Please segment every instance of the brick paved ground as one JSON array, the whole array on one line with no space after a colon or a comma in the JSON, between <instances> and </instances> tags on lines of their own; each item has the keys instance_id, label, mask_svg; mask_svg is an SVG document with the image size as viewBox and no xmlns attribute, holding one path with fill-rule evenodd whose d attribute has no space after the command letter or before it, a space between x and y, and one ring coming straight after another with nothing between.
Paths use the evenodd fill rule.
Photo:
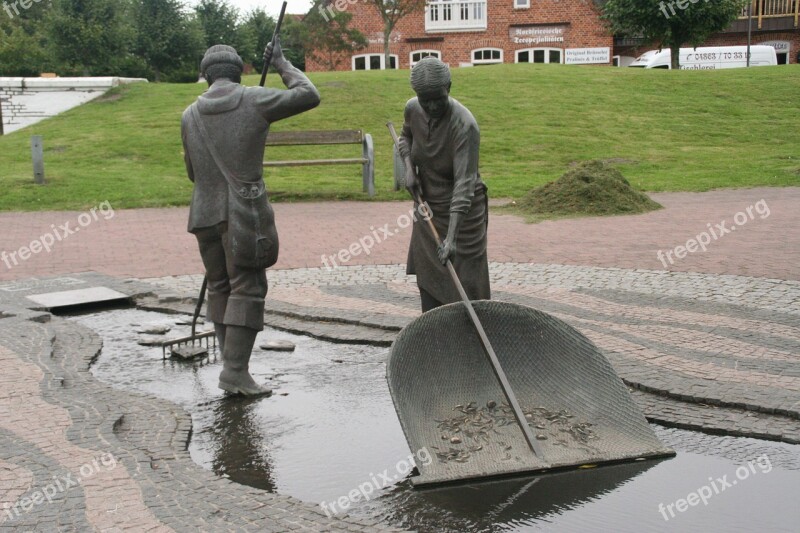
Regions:
<instances>
[{"instance_id":1,"label":"brick paved ground","mask_svg":"<svg viewBox=\"0 0 800 533\"><path fill-rule=\"evenodd\" d=\"M492 261L655 269L665 269L655 252L670 250L724 220L729 229L736 214L764 199L770 215L764 219L752 208L753 219L710 244L707 251L693 253L669 266L669 270L800 280L800 234L797 230L800 188L759 188L696 193L665 193L653 195L666 209L638 216L563 220L530 225L513 216L493 213L490 224L489 254ZM50 253L40 252L15 266L9 258L10 268L0 261L0 280L92 270L116 276L140 278L199 273L202 269L193 237L186 233L187 208L118 211L107 221L101 213L85 227L80 227L78 212L0 213L0 251L14 252L47 232L68 224L66 230L80 229L54 245ZM382 238L380 228L387 224L392 236L374 247L369 255L361 253L345 265L405 263L410 230L397 227L397 221L411 206L402 202L373 203L339 202L323 203L276 204L275 209L282 245L278 269L321 266L321 255L333 255L375 231Z\"/></svg>"},{"instance_id":2,"label":"brick paved ground","mask_svg":"<svg viewBox=\"0 0 800 533\"><path fill-rule=\"evenodd\" d=\"M654 195L667 209L641 216L557 221L528 226L514 216L494 214L490 226L493 288L497 299L537 307L570 322L601 347L634 391L634 397L650 419L678 426L800 443L800 235L796 230L800 216L800 187ZM92 270L115 276L152 279L157 296L141 300L142 306L188 310L199 283L200 264L192 237L184 233L186 209L122 210L106 221L102 215L51 248L9 268L0 262L0 279L23 281L0 285L0 516L0 529L89 529L216 530L226 528L282 531L292 529L374 529L374 525L330 520L304 503L238 486L196 467L184 450L191 426L188 416L174 405L146 396L111 389L93 379L87 369L101 347L96 335L42 313L22 310L23 287L47 284L30 278ZM270 274L271 288L265 322L273 326L333 340L388 345L401 327L419 314L415 285L402 271L409 230L394 232L406 203L336 203L276 205L283 246L279 269ZM0 214L0 251L11 252L68 222L71 230L79 226L79 213ZM730 229L735 215L764 200L770 216L756 216L709 245L708 251L690 254L664 271L655 251L671 249L723 220ZM2 506L32 498L57 475L80 477L82 467L109 452L119 461L114 469L97 468L78 485L55 494L52 504L36 504L9 522ZM388 223L388 240L331 271L320 267L320 254L332 255ZM142 289L137 283L107 282L120 290ZM77 285L92 277L77 277Z\"/></svg>"}]
</instances>

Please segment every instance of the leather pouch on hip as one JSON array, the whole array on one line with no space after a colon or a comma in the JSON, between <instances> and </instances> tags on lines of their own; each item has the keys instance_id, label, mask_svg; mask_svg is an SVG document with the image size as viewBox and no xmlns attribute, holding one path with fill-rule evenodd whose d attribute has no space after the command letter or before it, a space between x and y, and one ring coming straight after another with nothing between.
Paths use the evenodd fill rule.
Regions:
<instances>
[{"instance_id":1,"label":"leather pouch on hip","mask_svg":"<svg viewBox=\"0 0 800 533\"><path fill-rule=\"evenodd\" d=\"M272 208L269 203L263 179L256 181L246 181L239 178L231 171L218 151L197 109L197 105L193 104L190 109L202 141L229 185L228 204L228 235L232 256L232 262L237 266L248 269L264 269L272 266L278 261L279 241Z\"/></svg>"},{"instance_id":2,"label":"leather pouch on hip","mask_svg":"<svg viewBox=\"0 0 800 533\"><path fill-rule=\"evenodd\" d=\"M232 186L229 193L228 232L233 263L239 267L251 269L262 269L271 267L277 262L279 251L279 241L274 219L274 213L265 193L262 188L260 195L251 197L242 195L243 190L234 190ZM254 185L250 192L257 194L258 185Z\"/></svg>"}]
</instances>

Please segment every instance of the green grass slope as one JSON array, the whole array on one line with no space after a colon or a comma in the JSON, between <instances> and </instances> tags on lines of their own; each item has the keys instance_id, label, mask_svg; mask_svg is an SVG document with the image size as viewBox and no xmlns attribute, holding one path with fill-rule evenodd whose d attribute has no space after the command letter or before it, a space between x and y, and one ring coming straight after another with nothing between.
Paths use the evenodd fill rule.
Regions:
<instances>
[{"instance_id":1,"label":"green grass slope","mask_svg":"<svg viewBox=\"0 0 800 533\"><path fill-rule=\"evenodd\" d=\"M797 96L800 92L800 68L794 66L697 72L519 64L454 70L452 95L471 109L482 129L481 171L493 197L521 197L528 191L562 175L572 162L596 159L614 162L635 188L650 191L699 191L723 187L800 185L800 130L797 126ZM183 167L179 129L181 112L204 89L204 85L140 84L116 90L103 98L0 139L0 210L84 209L108 199L115 208L184 205L189 203L191 188ZM322 106L308 113L273 125L274 130L360 128L374 135L376 155L376 184L379 199L405 198L404 193L392 192L391 140L384 124L389 120L402 124L404 103L413 95L408 83L409 71L315 73L310 76L322 94ZM328 198L363 198L359 166L268 168L264 174L274 199ZM268 159L347 157L359 156L360 148L353 146L268 149ZM32 184L29 139L33 133L44 136L46 187ZM279 86L279 77L270 74L270 86ZM255 85L258 79L250 77L244 83Z\"/></svg>"}]
</instances>

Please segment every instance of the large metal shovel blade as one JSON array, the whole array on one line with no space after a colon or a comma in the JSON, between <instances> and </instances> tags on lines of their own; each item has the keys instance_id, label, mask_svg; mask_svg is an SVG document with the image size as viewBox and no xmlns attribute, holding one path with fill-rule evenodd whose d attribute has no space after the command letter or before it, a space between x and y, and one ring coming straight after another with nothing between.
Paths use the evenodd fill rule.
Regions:
<instances>
[{"instance_id":1,"label":"large metal shovel blade","mask_svg":"<svg viewBox=\"0 0 800 533\"><path fill-rule=\"evenodd\" d=\"M420 475L412 478L414 486L595 464L675 455L659 441L608 360L593 343L570 325L550 315L525 306L493 301L474 301L473 306L493 346L500 363L543 452L541 458L532 453L494 375L464 305L459 302L431 310L404 327L393 344L387 364L388 383L398 416L412 452L426 449L433 461L418 465Z\"/></svg>"}]
</instances>

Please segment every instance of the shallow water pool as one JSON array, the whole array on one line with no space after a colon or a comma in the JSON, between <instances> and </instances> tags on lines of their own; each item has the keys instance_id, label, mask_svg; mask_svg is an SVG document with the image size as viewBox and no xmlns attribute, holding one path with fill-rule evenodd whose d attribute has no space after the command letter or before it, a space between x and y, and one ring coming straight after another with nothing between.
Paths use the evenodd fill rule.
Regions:
<instances>
[{"instance_id":1,"label":"shallow water pool","mask_svg":"<svg viewBox=\"0 0 800 533\"><path fill-rule=\"evenodd\" d=\"M513 531L800 531L800 446L744 438L724 437L654 426L657 436L679 453L675 458L427 490L413 490L407 480L409 450L391 401L385 378L386 348L331 343L267 329L259 336L250 367L255 378L274 389L273 397L252 400L226 396L216 386L221 365L215 350L205 359L193 362L162 360L162 348L138 346L137 325L171 325L170 337L187 334L190 327L175 325L186 316L127 309L79 315L69 318L96 331L103 339L103 351L91 370L98 379L119 388L146 392L176 402L190 412L194 423L190 451L197 464L240 483L318 503L331 514L345 510L352 515L377 518L389 524L421 531L454 532ZM294 352L260 351L258 344L269 339L287 339L298 345Z\"/></svg>"}]
</instances>

